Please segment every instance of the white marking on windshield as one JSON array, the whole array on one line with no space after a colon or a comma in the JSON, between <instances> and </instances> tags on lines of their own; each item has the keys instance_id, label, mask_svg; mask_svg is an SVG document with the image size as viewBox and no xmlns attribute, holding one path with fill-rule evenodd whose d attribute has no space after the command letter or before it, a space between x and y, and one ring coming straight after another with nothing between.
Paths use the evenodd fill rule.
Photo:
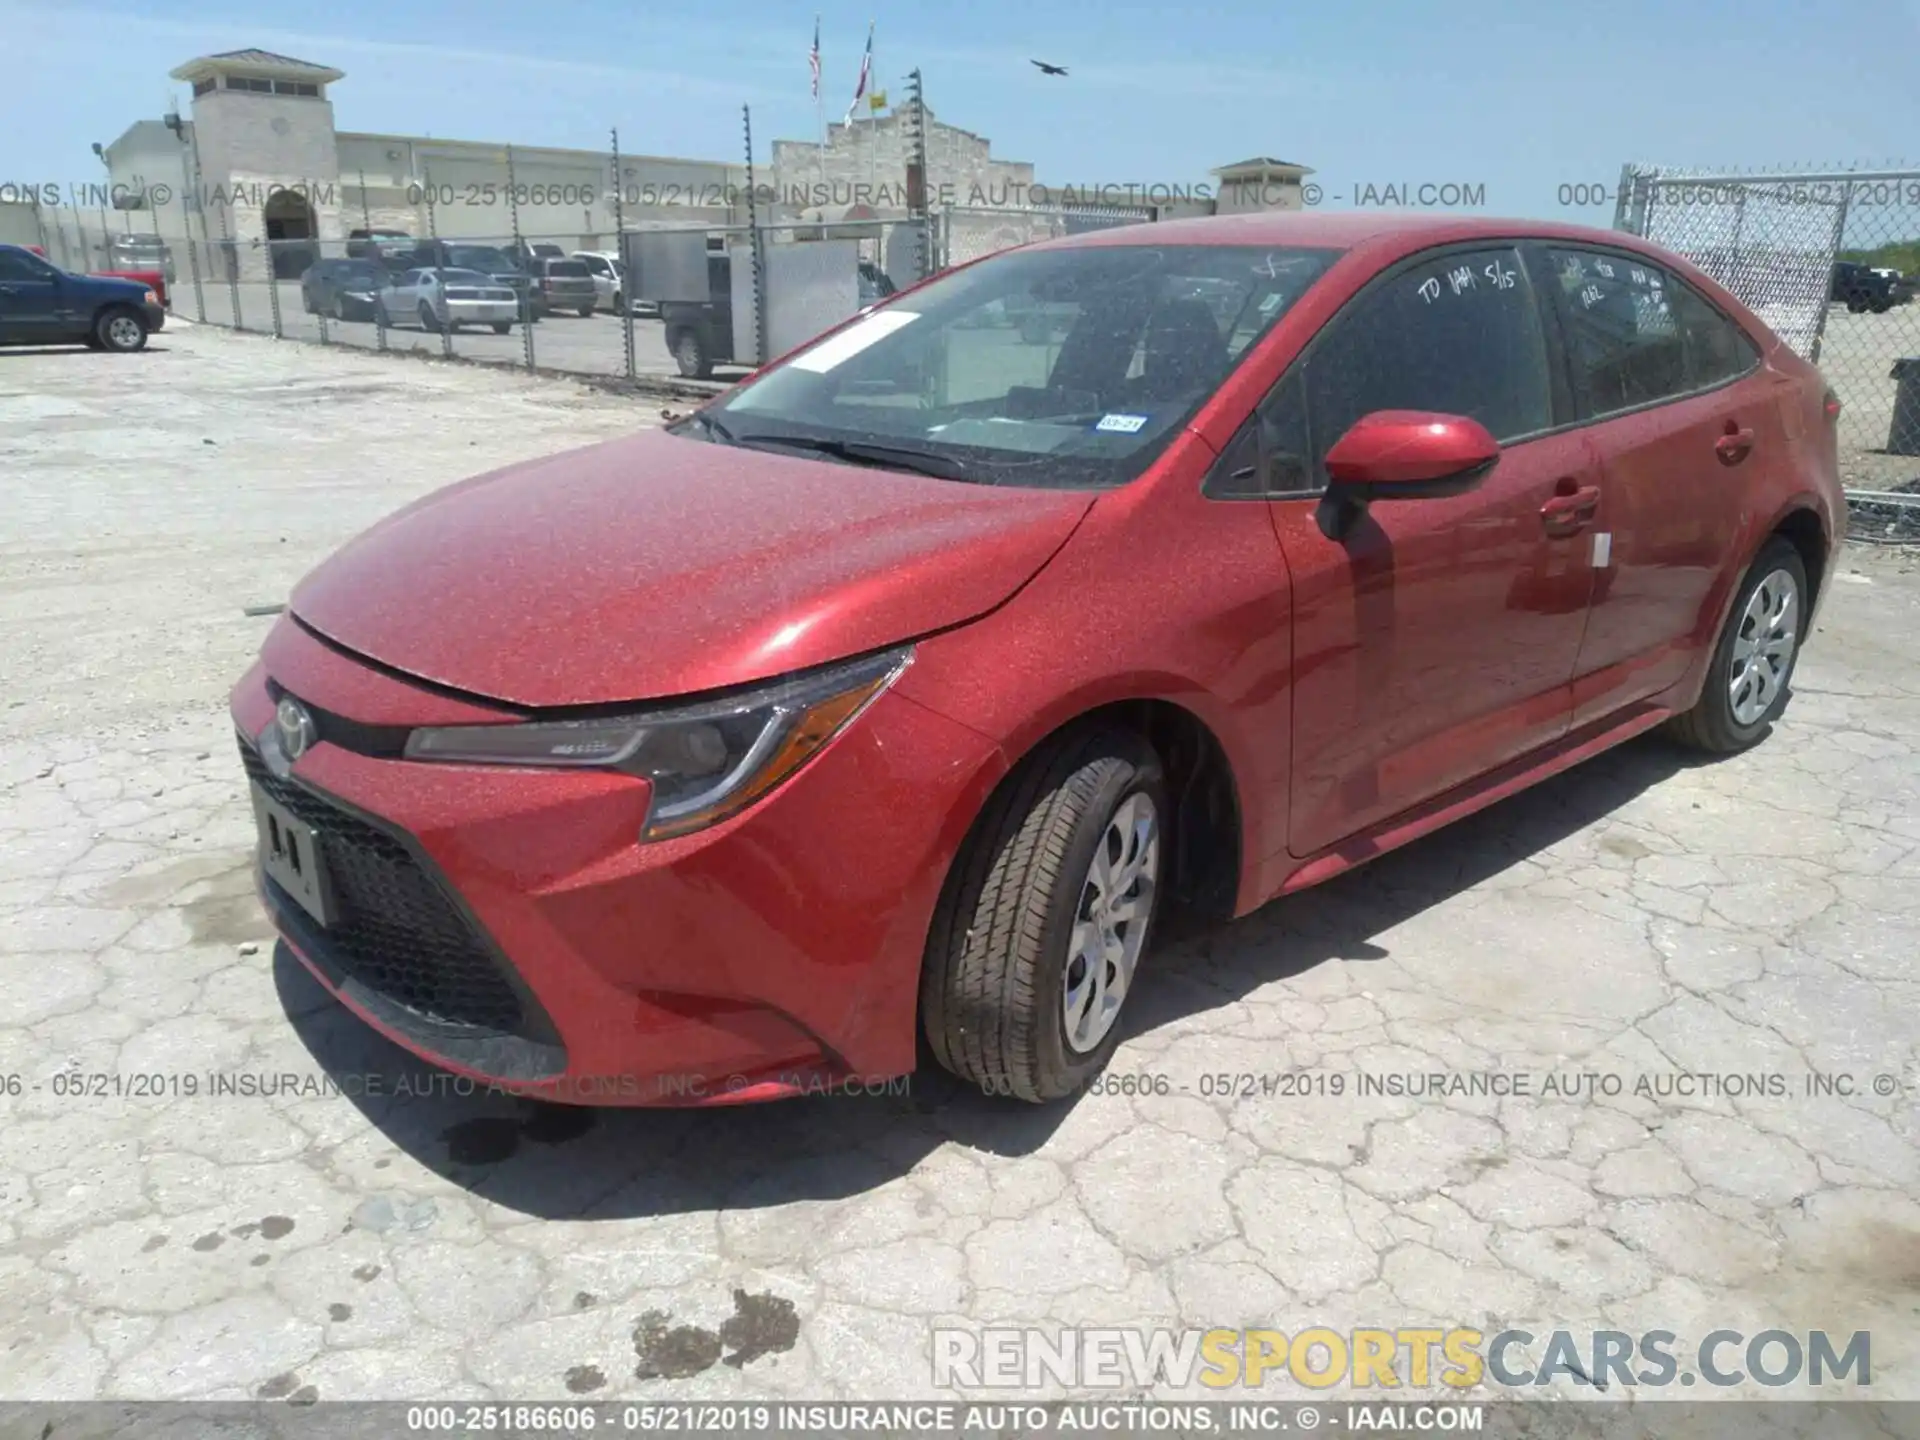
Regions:
<instances>
[{"instance_id":1,"label":"white marking on windshield","mask_svg":"<svg viewBox=\"0 0 1920 1440\"><path fill-rule=\"evenodd\" d=\"M920 317L917 313L888 309L865 317L789 362L791 368L825 374L875 343Z\"/></svg>"}]
</instances>

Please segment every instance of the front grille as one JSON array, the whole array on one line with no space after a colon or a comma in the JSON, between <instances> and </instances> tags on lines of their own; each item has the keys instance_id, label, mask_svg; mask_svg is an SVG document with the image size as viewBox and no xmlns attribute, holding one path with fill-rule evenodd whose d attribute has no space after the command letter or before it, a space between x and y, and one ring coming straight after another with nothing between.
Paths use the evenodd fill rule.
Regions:
<instances>
[{"instance_id":1,"label":"front grille","mask_svg":"<svg viewBox=\"0 0 1920 1440\"><path fill-rule=\"evenodd\" d=\"M464 917L444 889L400 840L298 784L273 776L257 751L243 743L240 748L248 776L271 798L315 831L337 911L333 923L322 930L273 885L275 907L301 947L314 959L409 1012L436 1024L507 1036L523 1034L527 1017L521 1000L471 922Z\"/></svg>"}]
</instances>

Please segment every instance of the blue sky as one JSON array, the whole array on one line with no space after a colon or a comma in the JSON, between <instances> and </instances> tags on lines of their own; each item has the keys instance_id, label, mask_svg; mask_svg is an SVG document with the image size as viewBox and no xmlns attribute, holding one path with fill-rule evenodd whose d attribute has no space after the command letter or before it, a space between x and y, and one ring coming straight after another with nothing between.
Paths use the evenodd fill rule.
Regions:
<instances>
[{"instance_id":1,"label":"blue sky","mask_svg":"<svg viewBox=\"0 0 1920 1440\"><path fill-rule=\"evenodd\" d=\"M1609 0L1604 4L1522 4L1515 0L1351 0L1331 6L1222 0L1195 8L1134 0L969 0L964 4L820 5L828 115L845 112L869 18L877 20L877 82L898 101L905 71L920 65L939 118L991 137L997 156L1034 162L1042 183L1198 184L1212 166L1262 153L1315 166L1329 205L1366 185L1481 184L1491 213L1610 219L1560 204L1562 184L1615 185L1622 161L1744 166L1902 159L1920 165L1920 0L1831 0L1818 6L1765 0ZM817 7L742 0L710 5L558 0L531 5L478 0L338 0L326 6L270 6L226 0L0 0L0 181L91 181L101 173L88 147L186 97L165 72L195 54L257 45L346 70L333 95L339 128L595 148L616 123L626 151L730 160L740 154L740 104L751 103L757 142L814 135L806 58ZM1070 67L1069 79L1047 79L1026 62L1034 56Z\"/></svg>"}]
</instances>

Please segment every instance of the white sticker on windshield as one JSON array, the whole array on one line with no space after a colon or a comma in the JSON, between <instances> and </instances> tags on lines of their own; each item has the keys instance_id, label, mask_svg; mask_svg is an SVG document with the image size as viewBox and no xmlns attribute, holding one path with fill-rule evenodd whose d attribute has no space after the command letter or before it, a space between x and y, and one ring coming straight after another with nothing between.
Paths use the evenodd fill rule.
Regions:
<instances>
[{"instance_id":1,"label":"white sticker on windshield","mask_svg":"<svg viewBox=\"0 0 1920 1440\"><path fill-rule=\"evenodd\" d=\"M1131 434L1140 431L1150 418L1146 415L1140 414L1109 413L1103 416L1096 424L1094 428L1098 431L1113 433Z\"/></svg>"},{"instance_id":2,"label":"white sticker on windshield","mask_svg":"<svg viewBox=\"0 0 1920 1440\"><path fill-rule=\"evenodd\" d=\"M788 363L792 368L825 374L885 337L919 318L918 313L887 309L862 318Z\"/></svg>"}]
</instances>

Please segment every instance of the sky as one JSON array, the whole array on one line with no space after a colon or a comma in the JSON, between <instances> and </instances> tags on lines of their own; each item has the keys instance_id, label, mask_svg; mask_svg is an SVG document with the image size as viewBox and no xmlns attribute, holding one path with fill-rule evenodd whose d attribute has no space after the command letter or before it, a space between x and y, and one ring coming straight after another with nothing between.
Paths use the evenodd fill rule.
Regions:
<instances>
[{"instance_id":1,"label":"sky","mask_svg":"<svg viewBox=\"0 0 1920 1440\"><path fill-rule=\"evenodd\" d=\"M996 158L1031 161L1044 185L1199 185L1216 166L1261 154L1312 166L1321 204L1337 207L1428 197L1480 194L1485 213L1607 222L1623 162L1739 168L1920 162L1920 1L1608 0L1605 4L1503 0L1360 0L1318 5L1222 0L1190 7L1130 0L967 0L963 3L820 4L825 113L845 114L870 19L876 22L876 86L900 102L907 70L922 69L929 108L942 120L990 138ZM197 54L258 46L346 71L331 93L338 129L598 149L617 125L624 152L736 161L742 154L742 104L751 107L757 161L767 160L771 139L812 139L818 132L807 61L816 7L759 0L677 6L622 0L342 0L302 7L221 0L0 0L0 183L93 182L103 174L89 147L191 98L166 72ZM1042 76L1030 59L1067 66L1066 79Z\"/></svg>"}]
</instances>

